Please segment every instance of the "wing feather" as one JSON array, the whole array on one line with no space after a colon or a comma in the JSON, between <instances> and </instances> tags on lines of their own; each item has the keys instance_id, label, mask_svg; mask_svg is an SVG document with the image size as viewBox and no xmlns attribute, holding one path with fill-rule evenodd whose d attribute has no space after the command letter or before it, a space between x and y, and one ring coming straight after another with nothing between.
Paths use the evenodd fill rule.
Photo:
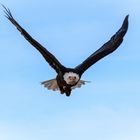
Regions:
<instances>
[{"instance_id":1,"label":"wing feather","mask_svg":"<svg viewBox=\"0 0 140 140\"><path fill-rule=\"evenodd\" d=\"M107 42L100 48L86 59L86 60L76 67L75 66L76 71L82 75L88 68L101 59L114 51L119 47L123 40L123 38L127 31L128 27L128 14L125 18L121 27L116 33L117 34L114 34L108 42Z\"/></svg>"},{"instance_id":2,"label":"wing feather","mask_svg":"<svg viewBox=\"0 0 140 140\"><path fill-rule=\"evenodd\" d=\"M19 24L13 17L9 9L7 8L3 5L2 5L4 9L4 11L6 15L5 15L8 19L19 31L29 43L35 47L42 55L45 59L50 65L53 69L54 68L57 73L60 71L62 71L66 68L56 59L56 57L52 54L45 48L39 43L28 34L26 30L22 28Z\"/></svg>"},{"instance_id":3,"label":"wing feather","mask_svg":"<svg viewBox=\"0 0 140 140\"><path fill-rule=\"evenodd\" d=\"M72 89L79 88L83 85L86 85L84 84L91 82L89 81L79 80L77 84L76 85L72 87Z\"/></svg>"}]
</instances>

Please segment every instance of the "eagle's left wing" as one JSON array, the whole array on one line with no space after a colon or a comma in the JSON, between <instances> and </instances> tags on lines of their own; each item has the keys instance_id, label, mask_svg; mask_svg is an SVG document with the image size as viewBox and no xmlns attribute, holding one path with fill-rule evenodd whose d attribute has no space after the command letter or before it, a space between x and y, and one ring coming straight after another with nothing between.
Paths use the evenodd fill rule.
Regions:
<instances>
[{"instance_id":1,"label":"eagle's left wing","mask_svg":"<svg viewBox=\"0 0 140 140\"><path fill-rule=\"evenodd\" d=\"M42 55L45 59L50 65L53 69L54 68L57 73L61 72L59 71L64 71L65 69L65 68L56 58L53 54L52 54L45 48L39 43L28 34L26 30L22 28L19 24L13 17L9 9L7 9L3 4L2 6L4 7L4 11L6 15L6 16L13 25L17 28L27 41L35 47Z\"/></svg>"},{"instance_id":2,"label":"eagle's left wing","mask_svg":"<svg viewBox=\"0 0 140 140\"><path fill-rule=\"evenodd\" d=\"M75 68L75 69L78 73L82 75L88 68L101 59L114 51L119 47L123 40L123 38L127 31L128 27L128 15L127 15L124 20L122 26L116 33L116 34L113 35L110 40L106 43L99 49L91 55L82 63Z\"/></svg>"}]
</instances>

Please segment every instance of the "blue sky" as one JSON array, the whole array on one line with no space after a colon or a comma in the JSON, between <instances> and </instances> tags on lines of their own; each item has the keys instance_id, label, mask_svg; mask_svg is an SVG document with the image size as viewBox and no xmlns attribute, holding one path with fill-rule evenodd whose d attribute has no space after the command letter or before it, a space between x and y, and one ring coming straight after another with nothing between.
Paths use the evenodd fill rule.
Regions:
<instances>
[{"instance_id":1,"label":"blue sky","mask_svg":"<svg viewBox=\"0 0 140 140\"><path fill-rule=\"evenodd\" d=\"M132 140L139 140L140 138L140 88L140 79L139 75L140 69L140 49L139 45L140 27L140 17L139 0L120 0L116 1L108 0L104 1L100 0L96 1L90 0L71 0L67 1L61 0L42 0L38 1L28 0L1 0L1 3L10 8L12 13L15 18L30 34L50 51L65 65L69 67L74 67L80 63L93 52L104 44L120 27L126 14L130 14L129 23L129 29L120 48L112 54L103 59L90 68L81 78L92 82L79 89L73 90L72 94L69 98L56 92L49 91L41 86L39 82L56 77L55 71L45 62L43 58L19 33L5 17L1 7L0 16L0 35L1 39L0 56L0 130L0 140L7 140L67 140L77 139L84 140Z\"/></svg>"}]
</instances>

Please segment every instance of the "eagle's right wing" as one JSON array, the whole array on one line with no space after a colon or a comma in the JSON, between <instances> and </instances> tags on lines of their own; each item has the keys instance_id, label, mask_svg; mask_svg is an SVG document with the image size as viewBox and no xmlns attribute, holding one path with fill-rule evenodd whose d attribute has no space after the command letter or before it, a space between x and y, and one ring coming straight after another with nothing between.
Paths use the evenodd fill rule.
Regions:
<instances>
[{"instance_id":1,"label":"eagle's right wing","mask_svg":"<svg viewBox=\"0 0 140 140\"><path fill-rule=\"evenodd\" d=\"M107 42L100 48L95 52L88 57L88 58L75 68L75 69L78 73L82 75L88 68L101 59L114 51L119 47L123 40L123 38L125 35L127 31L128 27L128 14L125 18L121 27L111 38L108 42Z\"/></svg>"},{"instance_id":2,"label":"eagle's right wing","mask_svg":"<svg viewBox=\"0 0 140 140\"><path fill-rule=\"evenodd\" d=\"M56 58L53 54L52 54L45 48L39 43L30 36L25 29L22 28L19 24L13 17L9 9L7 8L3 5L2 6L4 7L4 11L6 15L6 16L11 23L17 28L27 41L35 47L42 55L45 59L50 65L53 69L54 68L57 73L64 70L65 68Z\"/></svg>"}]
</instances>

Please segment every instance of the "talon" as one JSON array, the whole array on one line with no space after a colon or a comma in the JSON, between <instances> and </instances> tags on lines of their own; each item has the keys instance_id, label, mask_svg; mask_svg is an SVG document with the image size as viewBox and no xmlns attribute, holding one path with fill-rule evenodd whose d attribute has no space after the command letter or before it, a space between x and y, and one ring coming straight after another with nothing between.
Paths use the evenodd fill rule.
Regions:
<instances>
[{"instance_id":1,"label":"talon","mask_svg":"<svg viewBox=\"0 0 140 140\"><path fill-rule=\"evenodd\" d=\"M69 97L70 96L70 92L66 92L66 96Z\"/></svg>"}]
</instances>

